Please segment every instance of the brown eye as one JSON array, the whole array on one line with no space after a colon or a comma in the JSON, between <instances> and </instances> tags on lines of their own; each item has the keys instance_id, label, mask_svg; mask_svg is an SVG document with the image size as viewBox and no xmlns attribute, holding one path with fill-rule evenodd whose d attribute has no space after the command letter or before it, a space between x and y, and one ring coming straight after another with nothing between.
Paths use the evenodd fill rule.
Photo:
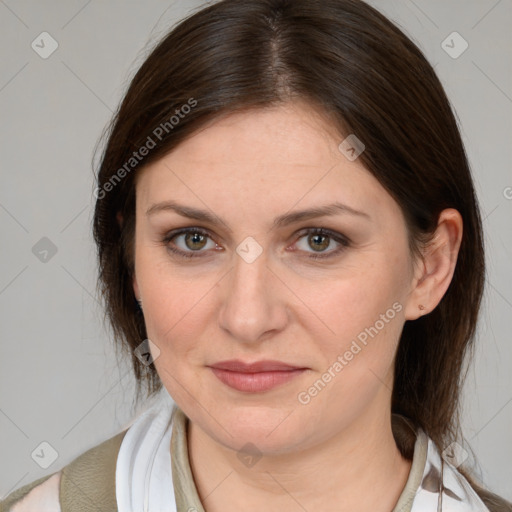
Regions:
<instances>
[{"instance_id":1,"label":"brown eye","mask_svg":"<svg viewBox=\"0 0 512 512\"><path fill-rule=\"evenodd\" d=\"M328 258L332 256L336 256L350 246L350 240L346 237L339 233L328 230L324 228L311 228L303 230L300 234L303 234L296 243L297 247L302 251L309 253L307 257L314 259ZM327 250L332 243L334 246L332 250ZM301 247L300 243L302 239L305 239L305 243L303 243Z\"/></svg>"},{"instance_id":2,"label":"brown eye","mask_svg":"<svg viewBox=\"0 0 512 512\"><path fill-rule=\"evenodd\" d=\"M316 251L321 251L325 249L329 246L330 241L330 237L326 235L316 234L312 234L308 236L308 242L312 248Z\"/></svg>"},{"instance_id":3,"label":"brown eye","mask_svg":"<svg viewBox=\"0 0 512 512\"><path fill-rule=\"evenodd\" d=\"M162 241L166 244L168 251L176 255L186 258L205 256L208 248L214 249L218 247L216 243L211 238L209 233L199 228L185 228L187 229L176 230L167 234ZM210 247L207 246L209 240L211 243Z\"/></svg>"},{"instance_id":4,"label":"brown eye","mask_svg":"<svg viewBox=\"0 0 512 512\"><path fill-rule=\"evenodd\" d=\"M201 233L195 232L185 234L184 240L187 247L192 250L197 250L201 249L206 245L207 237Z\"/></svg>"}]
</instances>

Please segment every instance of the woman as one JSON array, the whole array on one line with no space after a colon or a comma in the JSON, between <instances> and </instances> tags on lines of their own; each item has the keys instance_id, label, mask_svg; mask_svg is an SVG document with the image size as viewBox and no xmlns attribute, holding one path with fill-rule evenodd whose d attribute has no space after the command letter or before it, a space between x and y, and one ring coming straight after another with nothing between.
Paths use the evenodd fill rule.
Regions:
<instances>
[{"instance_id":1,"label":"woman","mask_svg":"<svg viewBox=\"0 0 512 512\"><path fill-rule=\"evenodd\" d=\"M140 389L146 384L152 401L129 428L75 459L60 471L20 489L6 499L2 510L92 510L147 511L302 510L399 512L512 510L511 504L477 484L463 463L466 454L460 443L459 402L463 362L473 343L484 282L484 257L481 220L468 162L452 110L437 76L418 48L392 23L370 6L355 0L221 0L183 21L162 40L137 72L111 126L98 175L94 231L98 248L101 288L116 336L130 355Z\"/></svg>"}]
</instances>

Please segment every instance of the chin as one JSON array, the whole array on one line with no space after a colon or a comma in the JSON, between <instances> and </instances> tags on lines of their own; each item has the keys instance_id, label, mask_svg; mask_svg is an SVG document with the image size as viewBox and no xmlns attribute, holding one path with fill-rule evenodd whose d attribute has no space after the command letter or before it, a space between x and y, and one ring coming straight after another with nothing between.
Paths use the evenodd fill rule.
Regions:
<instances>
[{"instance_id":1,"label":"chin","mask_svg":"<svg viewBox=\"0 0 512 512\"><path fill-rule=\"evenodd\" d=\"M210 418L203 418L208 424L207 433L224 446L237 451L248 443L255 446L261 454L273 455L282 454L292 451L303 443L308 437L303 425L297 423L297 418L293 418L293 414L289 415L289 411L272 409L261 407L248 407L244 410L234 407L230 412L217 419L218 423ZM225 430L218 425L225 425Z\"/></svg>"}]
</instances>

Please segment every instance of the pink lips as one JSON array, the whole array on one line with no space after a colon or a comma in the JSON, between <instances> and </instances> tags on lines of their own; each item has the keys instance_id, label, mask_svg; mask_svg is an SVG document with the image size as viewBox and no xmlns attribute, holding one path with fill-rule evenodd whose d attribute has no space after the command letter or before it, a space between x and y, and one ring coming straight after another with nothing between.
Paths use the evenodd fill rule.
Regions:
<instances>
[{"instance_id":1,"label":"pink lips","mask_svg":"<svg viewBox=\"0 0 512 512\"><path fill-rule=\"evenodd\" d=\"M210 366L215 376L226 385L239 391L252 392L261 392L269 390L290 380L304 372L307 368L294 366L278 361L274 361L266 360L248 364L238 360L232 360L228 361L223 361Z\"/></svg>"}]
</instances>

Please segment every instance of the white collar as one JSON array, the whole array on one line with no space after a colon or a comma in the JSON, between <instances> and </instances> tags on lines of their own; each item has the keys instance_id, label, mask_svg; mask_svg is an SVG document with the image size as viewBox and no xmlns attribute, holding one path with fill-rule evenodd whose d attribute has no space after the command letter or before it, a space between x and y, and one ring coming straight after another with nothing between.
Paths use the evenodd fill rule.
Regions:
<instances>
[{"instance_id":1,"label":"white collar","mask_svg":"<svg viewBox=\"0 0 512 512\"><path fill-rule=\"evenodd\" d=\"M116 467L116 496L119 512L176 512L174 490L172 479L170 445L174 404L170 396L164 389L153 405L146 409L128 429L123 439L118 455Z\"/></svg>"}]
</instances>

